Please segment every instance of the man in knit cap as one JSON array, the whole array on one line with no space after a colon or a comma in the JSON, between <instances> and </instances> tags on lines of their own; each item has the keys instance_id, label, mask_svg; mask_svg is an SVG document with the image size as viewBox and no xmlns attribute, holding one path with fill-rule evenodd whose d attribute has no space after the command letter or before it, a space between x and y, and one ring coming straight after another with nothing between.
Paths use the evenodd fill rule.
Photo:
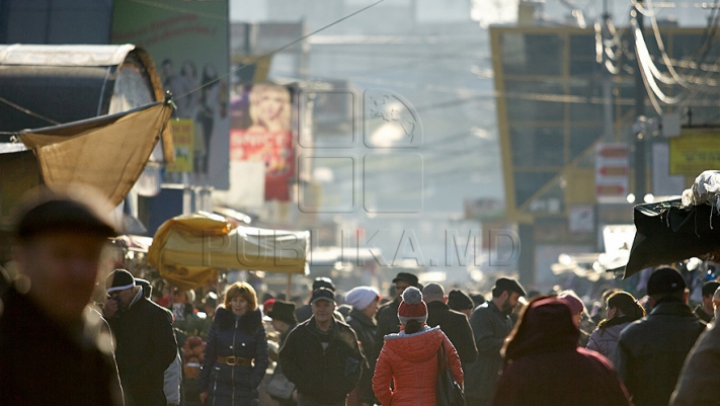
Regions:
<instances>
[{"instance_id":1,"label":"man in knit cap","mask_svg":"<svg viewBox=\"0 0 720 406\"><path fill-rule=\"evenodd\" d=\"M313 316L296 326L289 334L280 351L279 360L283 372L289 381L296 385L299 406L345 406L347 396L356 386L362 372L365 361L358 345L357 336L348 325L335 319L333 315L336 305L334 291L321 287L313 292L310 302Z\"/></svg>"},{"instance_id":2,"label":"man in knit cap","mask_svg":"<svg viewBox=\"0 0 720 406\"><path fill-rule=\"evenodd\" d=\"M466 294L460 290L451 290L448 295L447 305L448 305L450 309L460 312L466 315L469 320L475 307L473 300Z\"/></svg>"},{"instance_id":3,"label":"man in knit cap","mask_svg":"<svg viewBox=\"0 0 720 406\"><path fill-rule=\"evenodd\" d=\"M164 372L176 358L178 349L172 327L171 313L144 297L143 290L136 282L132 274L125 269L116 269L106 278L106 290L108 294L108 300L103 308L103 315L110 325L117 342L116 358L127 401L127 406L164 406L168 404L164 391Z\"/></svg>"},{"instance_id":4,"label":"man in knit cap","mask_svg":"<svg viewBox=\"0 0 720 406\"><path fill-rule=\"evenodd\" d=\"M478 352L478 356L475 362L466 367L466 380L465 391L468 406L482 406L489 405L492 399L499 374L502 368L503 362L500 350L513 327L510 315L514 308L518 305L520 297L525 296L525 291L518 281L508 278L498 278L492 290L493 299L475 308L470 320Z\"/></svg>"},{"instance_id":5,"label":"man in knit cap","mask_svg":"<svg viewBox=\"0 0 720 406\"><path fill-rule=\"evenodd\" d=\"M619 338L614 365L623 380L635 406L652 406L668 404L673 390L678 380L683 363L698 337L705 329L705 324L698 320L686 303L689 294L683 276L671 268L659 268L648 278L647 291L652 310L645 318L635 321L622 331Z\"/></svg>"},{"instance_id":6,"label":"man in knit cap","mask_svg":"<svg viewBox=\"0 0 720 406\"><path fill-rule=\"evenodd\" d=\"M374 317L377 313L380 296L378 292L373 288L366 286L361 286L353 289L348 292L345 297L345 302L353 307L346 321L355 332L361 344L361 348L365 357L368 362L367 371L364 371L358 387L358 400L361 405L372 405L378 403L372 390L372 378L378 354L381 348L377 348L375 341L375 335L377 331L377 325Z\"/></svg>"}]
</instances>

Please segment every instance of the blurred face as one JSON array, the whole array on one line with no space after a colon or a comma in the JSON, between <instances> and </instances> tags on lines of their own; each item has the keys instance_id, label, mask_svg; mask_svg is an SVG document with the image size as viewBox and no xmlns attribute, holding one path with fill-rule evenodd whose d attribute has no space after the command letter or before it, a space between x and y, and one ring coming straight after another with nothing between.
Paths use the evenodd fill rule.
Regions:
<instances>
[{"instance_id":1,"label":"blurred face","mask_svg":"<svg viewBox=\"0 0 720 406\"><path fill-rule=\"evenodd\" d=\"M260 118L265 122L277 120L285 104L285 100L280 92L269 90L261 94L258 101L259 110L258 110Z\"/></svg>"},{"instance_id":2,"label":"blurred face","mask_svg":"<svg viewBox=\"0 0 720 406\"><path fill-rule=\"evenodd\" d=\"M410 285L409 283L403 281L399 281L395 283L395 287L396 291L395 294L395 298L397 298L401 297L401 296L405 289L406 289L411 286Z\"/></svg>"},{"instance_id":3,"label":"blurred face","mask_svg":"<svg viewBox=\"0 0 720 406\"><path fill-rule=\"evenodd\" d=\"M618 313L618 309L614 307L610 307L612 308L608 308L607 313L607 317L606 317L608 320L614 318Z\"/></svg>"},{"instance_id":4,"label":"blurred face","mask_svg":"<svg viewBox=\"0 0 720 406\"><path fill-rule=\"evenodd\" d=\"M367 316L371 318L375 317L376 314L378 310L378 305L379 301L378 300L374 300L373 302L364 309L363 308L363 313L367 315Z\"/></svg>"},{"instance_id":5,"label":"blurred face","mask_svg":"<svg viewBox=\"0 0 720 406\"><path fill-rule=\"evenodd\" d=\"M285 332L289 326L286 322L280 321L281 320L271 319L271 324L275 330L281 333Z\"/></svg>"},{"instance_id":6,"label":"blurred face","mask_svg":"<svg viewBox=\"0 0 720 406\"><path fill-rule=\"evenodd\" d=\"M516 292L505 291L501 296L505 296L505 299L502 305L500 310L508 314L512 312L513 309L517 306L519 302L520 294Z\"/></svg>"},{"instance_id":7,"label":"blurred face","mask_svg":"<svg viewBox=\"0 0 720 406\"><path fill-rule=\"evenodd\" d=\"M116 291L108 294L112 298L120 298L123 308L127 308L134 297L136 293L133 287L119 291Z\"/></svg>"},{"instance_id":8,"label":"blurred face","mask_svg":"<svg viewBox=\"0 0 720 406\"><path fill-rule=\"evenodd\" d=\"M582 319L582 313L577 313L572 316L572 319L575 326L578 327Z\"/></svg>"},{"instance_id":9,"label":"blurred face","mask_svg":"<svg viewBox=\"0 0 720 406\"><path fill-rule=\"evenodd\" d=\"M46 313L62 322L79 320L83 310L92 295L99 270L102 250L107 241L106 238L74 232L53 232L39 235L29 243L16 248L15 256L24 274L30 278L31 282L30 296Z\"/></svg>"},{"instance_id":10,"label":"blurred face","mask_svg":"<svg viewBox=\"0 0 720 406\"><path fill-rule=\"evenodd\" d=\"M247 310L248 303L242 296L238 295L234 297L233 297L231 301L231 308L234 314L238 316L240 316L244 314Z\"/></svg>"},{"instance_id":11,"label":"blurred face","mask_svg":"<svg viewBox=\"0 0 720 406\"><path fill-rule=\"evenodd\" d=\"M317 323L322 324L330 322L332 319L335 308L335 303L325 300L319 300L311 305L313 315L315 318Z\"/></svg>"}]
</instances>

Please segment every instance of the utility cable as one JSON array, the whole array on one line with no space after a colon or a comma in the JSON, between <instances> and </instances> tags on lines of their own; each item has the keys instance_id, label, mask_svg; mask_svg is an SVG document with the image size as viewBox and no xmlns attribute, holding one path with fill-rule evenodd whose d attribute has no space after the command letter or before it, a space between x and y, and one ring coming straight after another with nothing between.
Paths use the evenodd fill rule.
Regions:
<instances>
[{"instance_id":1,"label":"utility cable","mask_svg":"<svg viewBox=\"0 0 720 406\"><path fill-rule=\"evenodd\" d=\"M60 125L61 123L52 119L48 118L16 104L0 96L0 101L24 113L29 115L43 120L55 125Z\"/></svg>"},{"instance_id":2,"label":"utility cable","mask_svg":"<svg viewBox=\"0 0 720 406\"><path fill-rule=\"evenodd\" d=\"M299 38L275 50L261 56L255 58L253 62L235 69L231 69L228 73L201 85L197 88L175 98L177 100L190 94L198 91L219 81L256 63L262 59L267 58L292 46L304 40L337 24L348 19L373 7L385 1L386 0L378 0L378 1L343 17L310 33Z\"/></svg>"}]
</instances>

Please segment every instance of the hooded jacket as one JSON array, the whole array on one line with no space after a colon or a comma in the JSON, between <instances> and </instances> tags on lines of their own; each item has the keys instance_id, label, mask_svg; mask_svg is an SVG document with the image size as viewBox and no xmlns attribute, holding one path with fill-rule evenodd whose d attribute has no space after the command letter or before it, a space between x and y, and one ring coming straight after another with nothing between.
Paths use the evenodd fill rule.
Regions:
<instances>
[{"instance_id":1,"label":"hooded jacket","mask_svg":"<svg viewBox=\"0 0 720 406\"><path fill-rule=\"evenodd\" d=\"M269 364L266 333L262 323L262 315L259 309L248 311L237 319L231 310L221 307L216 312L208 337L202 371L200 377L199 386L200 392L208 391L208 400L207 404L216 406L249 404L249 400L258 398L257 388L262 380ZM216 358L234 356L253 360L253 366L237 365L232 366L219 362Z\"/></svg>"},{"instance_id":2,"label":"hooded jacket","mask_svg":"<svg viewBox=\"0 0 720 406\"><path fill-rule=\"evenodd\" d=\"M588 349L599 352L609 360L615 359L615 354L620 334L624 328L628 326L631 322L630 321L606 327L604 330L596 328L590 336L587 346Z\"/></svg>"},{"instance_id":3,"label":"hooded jacket","mask_svg":"<svg viewBox=\"0 0 720 406\"><path fill-rule=\"evenodd\" d=\"M630 405L627 393L608 360L597 353L576 346L580 333L573 323L569 307L557 299L549 298L531 303L515 335L506 348L504 371L498 382L492 404L496 406L543 406L547 405L560 406L613 406Z\"/></svg>"},{"instance_id":4,"label":"hooded jacket","mask_svg":"<svg viewBox=\"0 0 720 406\"><path fill-rule=\"evenodd\" d=\"M397 405L432 406L436 405L435 391L438 371L438 351L443 342L448 360L448 364L453 376L458 383L463 384L463 373L460 359L453 345L439 327L432 328L424 326L422 330L413 334L405 334L404 330L399 333L387 335L378 360L373 378L373 389L376 396L383 406ZM394 391L389 387L392 380Z\"/></svg>"}]
</instances>

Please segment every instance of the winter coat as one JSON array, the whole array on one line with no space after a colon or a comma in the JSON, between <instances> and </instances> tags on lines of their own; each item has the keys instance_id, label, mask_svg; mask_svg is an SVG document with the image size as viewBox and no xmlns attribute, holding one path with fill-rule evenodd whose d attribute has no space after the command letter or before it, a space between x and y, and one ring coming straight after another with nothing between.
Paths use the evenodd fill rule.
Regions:
<instances>
[{"instance_id":1,"label":"winter coat","mask_svg":"<svg viewBox=\"0 0 720 406\"><path fill-rule=\"evenodd\" d=\"M171 324L171 317L165 309L150 301L139 293L127 309L119 312L108 321L117 343L116 358L125 395L128 406L150 405L167 406L167 401L164 392L164 372L176 358L178 349Z\"/></svg>"},{"instance_id":2,"label":"winter coat","mask_svg":"<svg viewBox=\"0 0 720 406\"><path fill-rule=\"evenodd\" d=\"M693 312L698 319L706 323L710 323L712 320L714 316L713 314L708 314L701 305L698 305L694 310Z\"/></svg>"},{"instance_id":3,"label":"winter coat","mask_svg":"<svg viewBox=\"0 0 720 406\"><path fill-rule=\"evenodd\" d=\"M502 313L492 301L488 301L475 309L469 321L473 332L478 352L476 361L466 366L465 370L467 383L465 392L467 396L478 400L484 404L488 404L492 398L497 380L502 369L503 363L500 351L506 338L513 328L513 324L509 316Z\"/></svg>"},{"instance_id":4,"label":"winter coat","mask_svg":"<svg viewBox=\"0 0 720 406\"><path fill-rule=\"evenodd\" d=\"M208 391L207 404L217 406L232 405L250 405L253 399L258 399L257 388L262 380L269 364L266 333L262 321L262 315L260 310L248 311L238 318L231 310L221 307L217 311L208 336L199 384L200 393ZM218 357L228 357L232 356L253 360L253 366L241 365L230 365L218 361Z\"/></svg>"},{"instance_id":5,"label":"winter coat","mask_svg":"<svg viewBox=\"0 0 720 406\"><path fill-rule=\"evenodd\" d=\"M383 406L401 406L405 405L422 406L436 406L436 386L438 371L438 351L443 343L448 359L448 364L453 376L458 383L463 384L463 374L461 362L453 345L439 327L430 328L424 325L422 330L413 334L407 334L403 331L397 334L391 334L387 336L379 357L373 378L373 389L377 398ZM394 390L389 386L392 380Z\"/></svg>"},{"instance_id":6,"label":"winter coat","mask_svg":"<svg viewBox=\"0 0 720 406\"><path fill-rule=\"evenodd\" d=\"M366 368L362 375L358 388L359 399L363 403L373 404L377 403L372 387L372 378L380 348L376 348L375 341L375 336L377 329L377 325L374 319L370 318L360 310L353 309L346 320L348 325L354 330L361 344L361 349L366 360Z\"/></svg>"},{"instance_id":7,"label":"winter coat","mask_svg":"<svg viewBox=\"0 0 720 406\"><path fill-rule=\"evenodd\" d=\"M312 401L325 404L342 402L355 387L360 379L365 360L358 345L356 334L347 324L334 320L331 328L328 333L323 333L317 328L314 316L306 321L297 325L290 333L280 351L279 360L283 372L288 379L296 385L297 392ZM323 349L321 334L327 334L327 347Z\"/></svg>"},{"instance_id":8,"label":"winter coat","mask_svg":"<svg viewBox=\"0 0 720 406\"><path fill-rule=\"evenodd\" d=\"M473 362L477 357L478 353L471 327L465 314L450 309L448 305L440 301L432 301L427 303L428 311L427 325L431 327L439 326L455 347L464 367Z\"/></svg>"},{"instance_id":9,"label":"winter coat","mask_svg":"<svg viewBox=\"0 0 720 406\"><path fill-rule=\"evenodd\" d=\"M670 403L671 406L701 406L720 405L720 328L716 325L702 334L685 361L680 378Z\"/></svg>"},{"instance_id":10,"label":"winter coat","mask_svg":"<svg viewBox=\"0 0 720 406\"><path fill-rule=\"evenodd\" d=\"M0 405L71 406L122 405L122 398L117 375L109 352L103 353L100 348L110 351L108 347L99 345L101 338L98 331L103 322L99 314L86 308L84 328L73 334L48 316L27 297L11 287L3 295L0 305L4 310L0 313ZM105 340L110 340L106 333Z\"/></svg>"},{"instance_id":11,"label":"winter coat","mask_svg":"<svg viewBox=\"0 0 720 406\"><path fill-rule=\"evenodd\" d=\"M705 325L698 320L686 304L678 300L666 301L659 302L648 316L629 325L621 332L616 353L615 367L622 378L635 406L655 406L668 404L672 392L675 387L685 359L699 336L705 330Z\"/></svg>"},{"instance_id":12,"label":"winter coat","mask_svg":"<svg viewBox=\"0 0 720 406\"><path fill-rule=\"evenodd\" d=\"M506 356L506 365L499 380L492 403L495 406L630 406L628 395L609 361L598 353L576 346L580 332L572 322L570 309L564 303L551 299L536 308L531 307L523 320L524 329L516 335L512 342L508 344Z\"/></svg>"},{"instance_id":13,"label":"winter coat","mask_svg":"<svg viewBox=\"0 0 720 406\"><path fill-rule=\"evenodd\" d=\"M400 330L400 323L397 314L401 299L398 298L393 301L385 304L380 307L376 315L377 325L377 329L375 337L376 348L381 349L384 344L385 336L394 333L398 333Z\"/></svg>"},{"instance_id":14,"label":"winter coat","mask_svg":"<svg viewBox=\"0 0 720 406\"><path fill-rule=\"evenodd\" d=\"M611 361L614 359L619 337L622 330L630 324L630 322L626 322L606 327L603 331L598 327L591 335L587 347L589 349L600 353Z\"/></svg>"}]
</instances>

